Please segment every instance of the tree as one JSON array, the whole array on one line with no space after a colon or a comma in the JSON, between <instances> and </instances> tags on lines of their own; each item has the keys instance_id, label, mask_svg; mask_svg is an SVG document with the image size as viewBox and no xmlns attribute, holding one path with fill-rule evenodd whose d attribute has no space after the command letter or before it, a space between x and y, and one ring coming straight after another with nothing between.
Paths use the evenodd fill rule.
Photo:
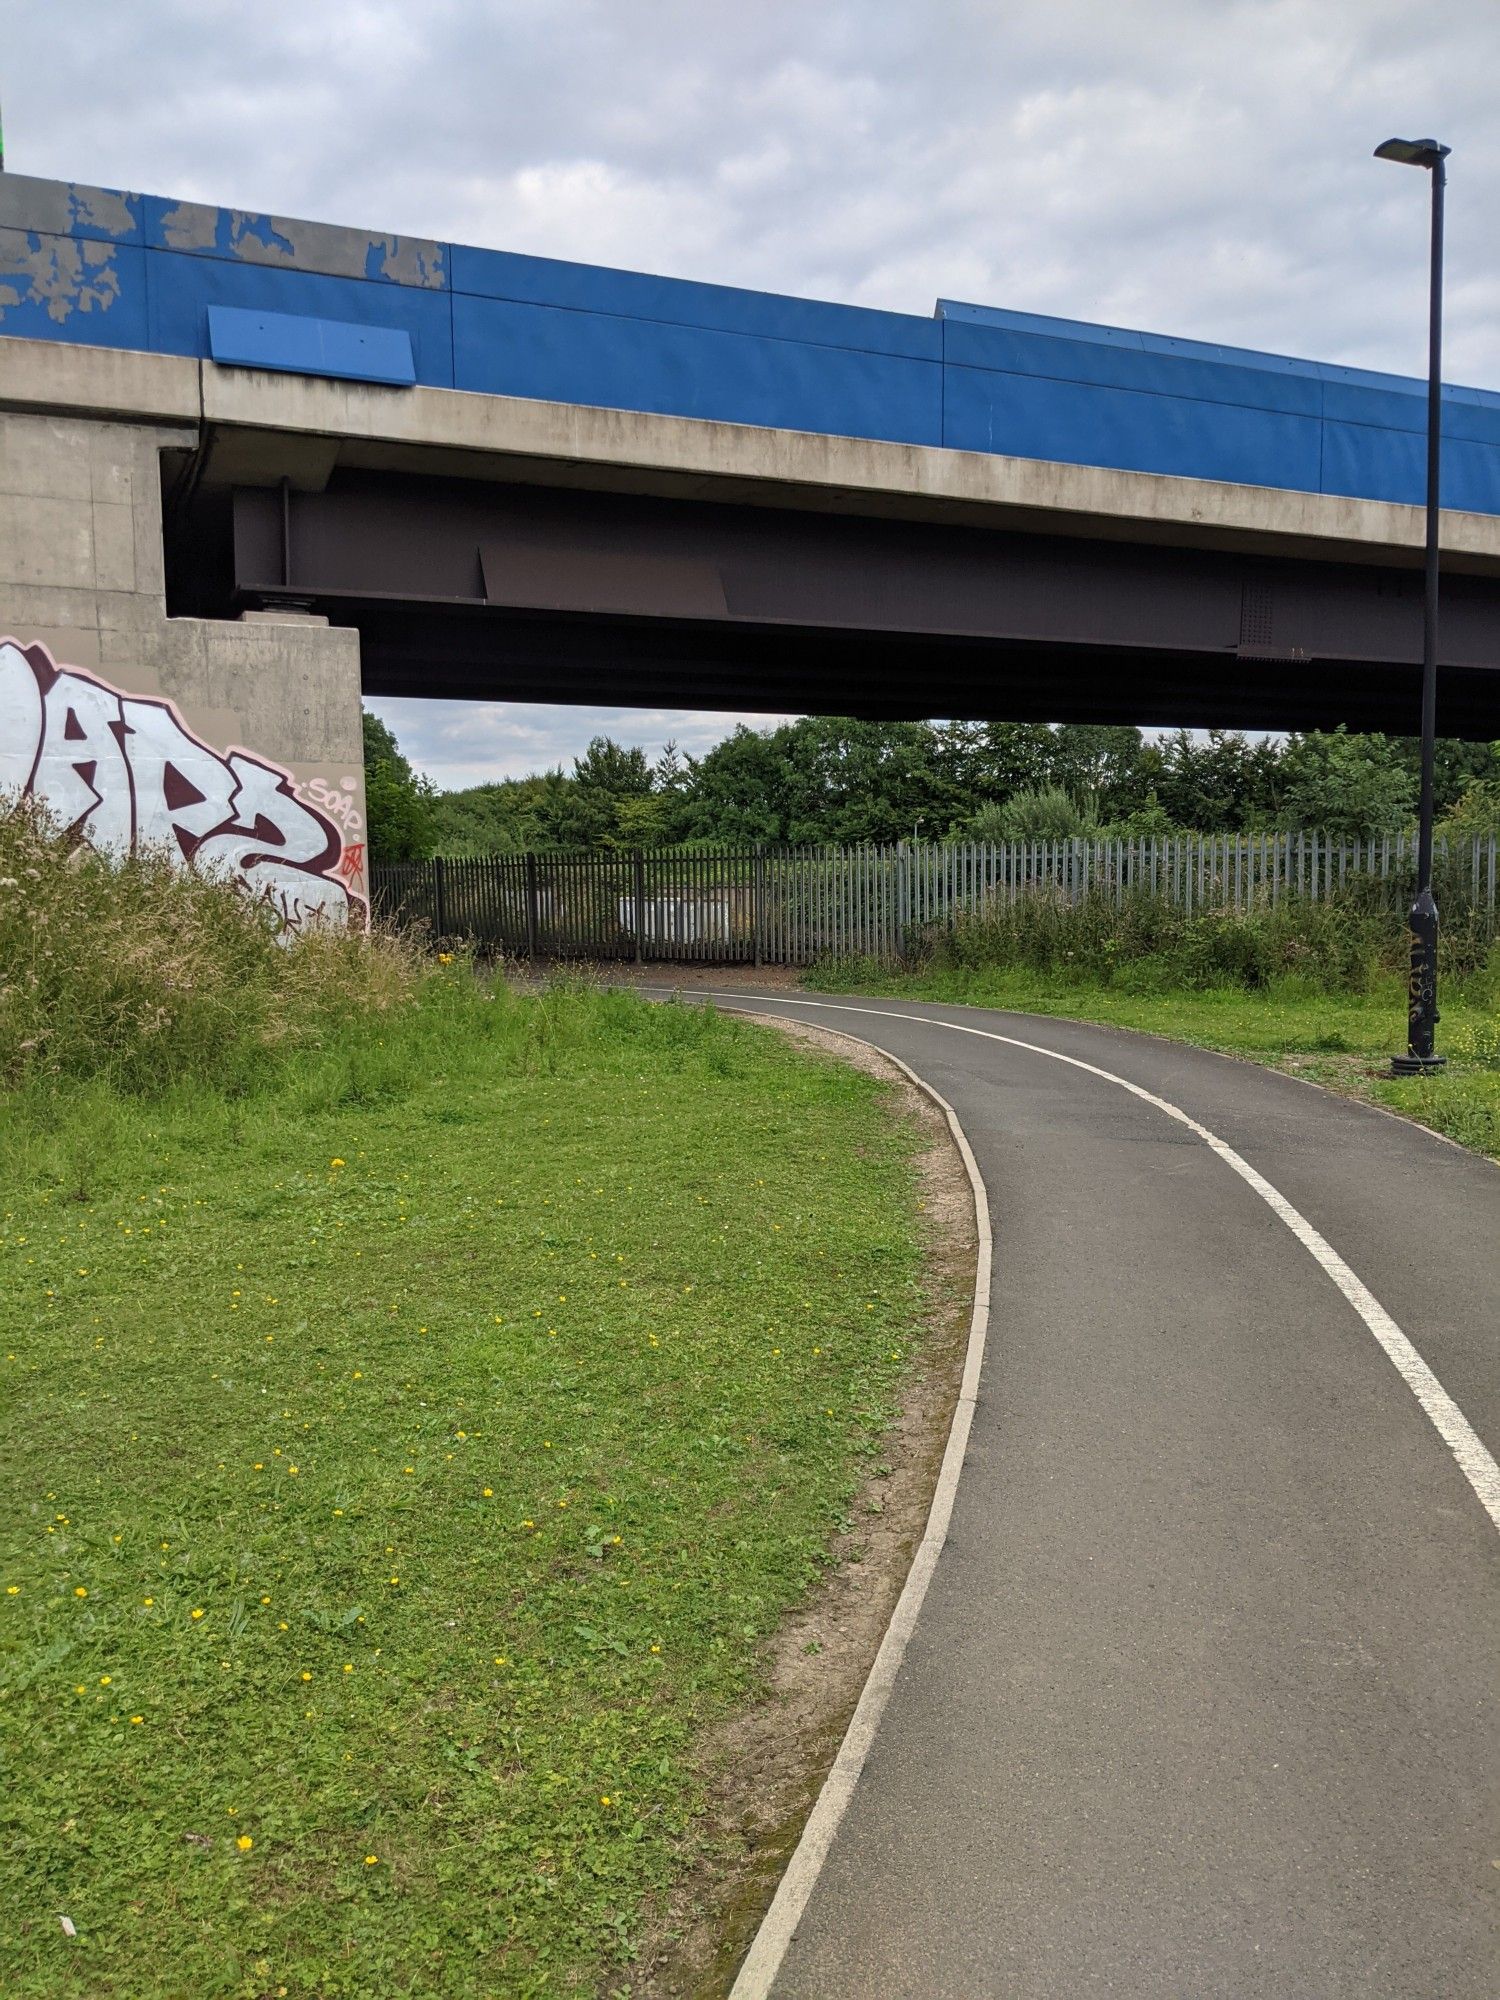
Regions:
<instances>
[{"instance_id":1,"label":"tree","mask_svg":"<svg viewBox=\"0 0 1500 2000\"><path fill-rule=\"evenodd\" d=\"M1415 808L1416 785L1394 746L1384 736L1351 734L1343 731L1292 733L1277 762L1278 823L1284 827L1316 829L1347 837L1398 831L1410 818Z\"/></svg>"},{"instance_id":2,"label":"tree","mask_svg":"<svg viewBox=\"0 0 1500 2000\"><path fill-rule=\"evenodd\" d=\"M371 861L377 863L426 859L434 850L436 823L433 812L433 789L427 780L416 775L388 726L368 711L362 713L368 848Z\"/></svg>"},{"instance_id":3,"label":"tree","mask_svg":"<svg viewBox=\"0 0 1500 2000\"><path fill-rule=\"evenodd\" d=\"M1141 730L1130 726L1063 724L1051 731L1052 743L1048 772L1049 785L1067 791L1096 817L1108 805L1110 809L1129 808L1127 797L1143 748Z\"/></svg>"},{"instance_id":4,"label":"tree","mask_svg":"<svg viewBox=\"0 0 1500 2000\"><path fill-rule=\"evenodd\" d=\"M1161 804L1175 825L1205 832L1238 831L1273 819L1277 804L1277 775L1282 747L1270 739L1252 741L1241 733L1210 728L1201 739L1181 728L1160 747L1162 768L1155 787Z\"/></svg>"}]
</instances>

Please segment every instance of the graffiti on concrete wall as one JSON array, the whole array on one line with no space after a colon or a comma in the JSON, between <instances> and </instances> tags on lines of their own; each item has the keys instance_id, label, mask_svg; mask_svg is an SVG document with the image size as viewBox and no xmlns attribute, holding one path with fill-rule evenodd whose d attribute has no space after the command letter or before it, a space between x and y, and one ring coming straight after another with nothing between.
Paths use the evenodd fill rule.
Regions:
<instances>
[{"instance_id":1,"label":"graffiti on concrete wall","mask_svg":"<svg viewBox=\"0 0 1500 2000\"><path fill-rule=\"evenodd\" d=\"M344 791L318 784L316 801L299 796L289 772L239 747L219 752L193 735L167 700L132 695L76 668L57 666L45 646L0 640L0 794L30 796L42 801L61 824L102 854L117 858L149 850L169 853L201 873L219 876L273 910L284 930L292 933L317 922L365 921L366 914L362 828L352 779Z\"/></svg>"}]
</instances>

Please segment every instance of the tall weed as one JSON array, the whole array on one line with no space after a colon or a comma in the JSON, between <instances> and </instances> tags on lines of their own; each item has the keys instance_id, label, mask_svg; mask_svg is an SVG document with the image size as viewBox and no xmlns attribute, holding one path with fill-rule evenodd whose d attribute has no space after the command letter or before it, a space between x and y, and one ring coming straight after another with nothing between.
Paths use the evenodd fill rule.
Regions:
<instances>
[{"instance_id":1,"label":"tall weed","mask_svg":"<svg viewBox=\"0 0 1500 2000\"><path fill-rule=\"evenodd\" d=\"M383 1016L412 1005L430 970L419 945L407 939L322 928L283 944L268 913L226 885L183 870L166 855L145 854L114 864L69 838L31 801L0 815L0 1081L12 1087L43 1079L100 1079L129 1094L156 1095L187 1078L232 1091L249 1089L288 1052L319 1047L352 1019Z\"/></svg>"},{"instance_id":2,"label":"tall weed","mask_svg":"<svg viewBox=\"0 0 1500 2000\"><path fill-rule=\"evenodd\" d=\"M1144 993L1181 989L1240 988L1257 991L1288 977L1319 991L1357 995L1405 963L1407 944L1399 886L1359 878L1324 899L1293 895L1244 908L1208 907L1190 911L1144 889L1129 888L1118 902L1109 890L1094 888L1073 899L1054 887L1032 889L1013 898L999 897L930 929L917 941L917 957L937 969L1017 968ZM1485 914L1451 892L1442 935L1442 971L1446 977L1482 978L1492 948Z\"/></svg>"}]
</instances>

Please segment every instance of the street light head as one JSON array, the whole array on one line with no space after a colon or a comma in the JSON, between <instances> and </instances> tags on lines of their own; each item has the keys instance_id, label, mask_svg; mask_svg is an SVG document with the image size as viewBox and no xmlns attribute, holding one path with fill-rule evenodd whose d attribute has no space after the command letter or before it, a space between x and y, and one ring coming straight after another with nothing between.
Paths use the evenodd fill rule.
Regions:
<instances>
[{"instance_id":1,"label":"street light head","mask_svg":"<svg viewBox=\"0 0 1500 2000\"><path fill-rule=\"evenodd\" d=\"M1437 167L1450 153L1452 149L1431 138L1412 140L1390 138L1375 149L1374 157L1431 169Z\"/></svg>"}]
</instances>

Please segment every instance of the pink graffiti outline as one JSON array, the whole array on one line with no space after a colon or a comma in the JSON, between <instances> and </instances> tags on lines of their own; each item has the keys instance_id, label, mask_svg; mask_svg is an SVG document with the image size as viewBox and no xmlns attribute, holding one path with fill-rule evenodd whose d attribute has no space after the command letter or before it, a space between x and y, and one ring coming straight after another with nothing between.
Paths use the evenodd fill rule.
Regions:
<instances>
[{"instance_id":1,"label":"pink graffiti outline","mask_svg":"<svg viewBox=\"0 0 1500 2000\"><path fill-rule=\"evenodd\" d=\"M35 674L43 703L64 674L75 678L120 701L161 710L192 745L227 767L229 758L240 757L276 778L275 790L312 817L326 835L322 853L306 862L291 861L271 848L247 854L236 872L240 874L260 861L273 862L328 882L342 890L364 928L369 924L369 898L339 874L345 850L343 834L319 807L301 795L291 771L238 742L221 748L198 736L171 698L133 693L84 668L58 663L45 642L28 643L0 631L0 650L9 645L21 655ZM177 838L185 864L192 868L194 856L205 841L234 832L253 837L258 828L239 825L236 806L243 788L237 777L230 798L230 817L193 839L191 852ZM134 766L114 723L109 726L120 746L130 798L131 848L135 848L140 818ZM21 796L32 795L46 740L45 728L39 737ZM105 799L90 780L84 780L100 806ZM82 825L91 815L92 807L74 823L86 840Z\"/></svg>"}]
</instances>

